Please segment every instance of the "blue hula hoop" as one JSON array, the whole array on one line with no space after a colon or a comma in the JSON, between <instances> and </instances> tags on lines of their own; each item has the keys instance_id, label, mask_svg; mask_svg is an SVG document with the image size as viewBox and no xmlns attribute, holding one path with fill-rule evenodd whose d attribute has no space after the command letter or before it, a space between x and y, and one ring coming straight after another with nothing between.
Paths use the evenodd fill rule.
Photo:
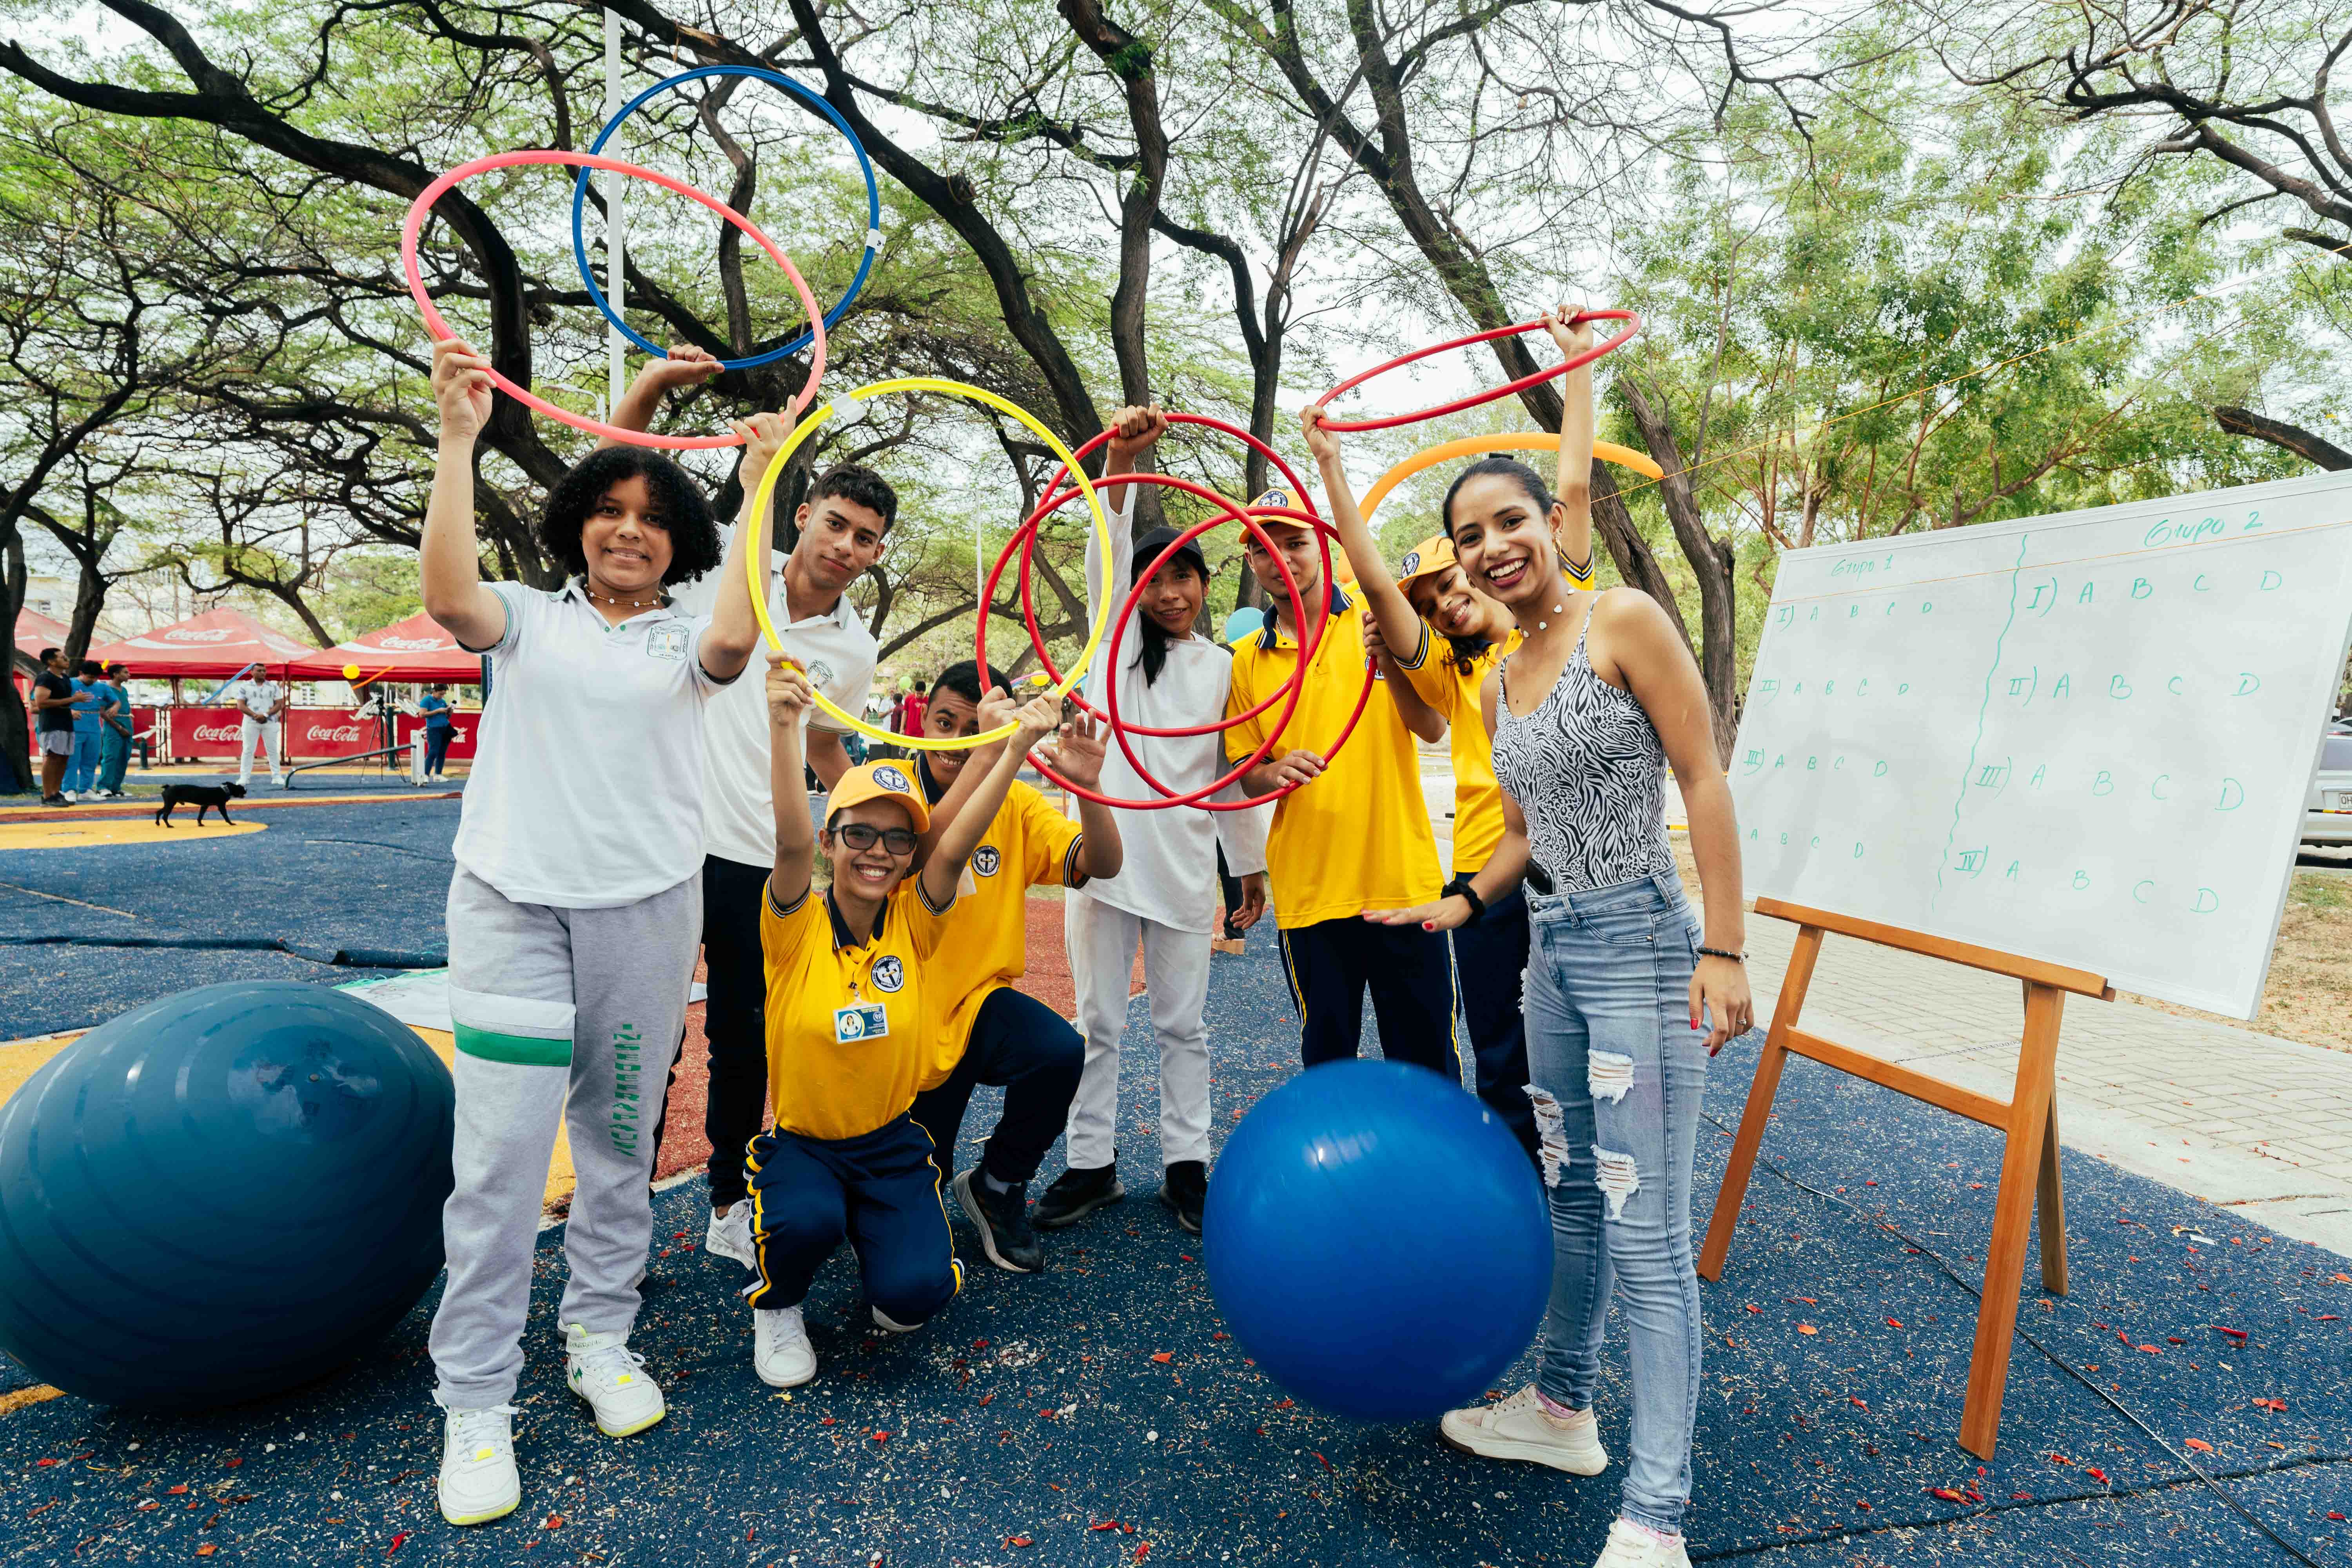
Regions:
<instances>
[{"instance_id":1,"label":"blue hula hoop","mask_svg":"<svg viewBox=\"0 0 2352 1568\"><path fill-rule=\"evenodd\" d=\"M819 93L784 74L756 68L717 64L687 71L664 79L638 94L612 117L589 148L590 154L600 154L623 122L656 95L694 80L713 77L740 77L760 80L784 89L824 114L847 141L859 163L868 196L868 224L861 262L845 295L823 318L828 331L840 320L863 288L880 246L878 190L868 154L842 114ZM638 348L656 357L667 357L667 352L632 329L613 307L596 279L585 247L583 222L589 172L584 166L576 176L572 215L572 234L577 268L593 304L608 321ZM811 330L779 347L761 354L719 362L723 370L740 370L763 365L793 354L814 342Z\"/></svg>"}]
</instances>

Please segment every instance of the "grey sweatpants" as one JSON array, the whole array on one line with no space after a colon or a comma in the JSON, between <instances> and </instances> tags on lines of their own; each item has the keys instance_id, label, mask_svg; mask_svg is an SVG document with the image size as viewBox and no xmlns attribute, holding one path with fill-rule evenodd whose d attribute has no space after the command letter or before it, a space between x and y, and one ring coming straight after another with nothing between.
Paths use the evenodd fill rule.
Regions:
<instances>
[{"instance_id":1,"label":"grey sweatpants","mask_svg":"<svg viewBox=\"0 0 2352 1568\"><path fill-rule=\"evenodd\" d=\"M576 910L513 902L460 868L448 893L449 996L456 1037L455 1189L443 1212L448 1281L429 1337L444 1405L460 1410L506 1404L518 1388L537 1233L559 1118L567 1128L577 1183L565 1234L568 1279L558 1319L598 1333L630 1330L640 1301L633 1279L646 1259L651 1226L649 1179L666 1079L680 1038L701 929L700 872L667 890L622 907Z\"/></svg>"}]
</instances>

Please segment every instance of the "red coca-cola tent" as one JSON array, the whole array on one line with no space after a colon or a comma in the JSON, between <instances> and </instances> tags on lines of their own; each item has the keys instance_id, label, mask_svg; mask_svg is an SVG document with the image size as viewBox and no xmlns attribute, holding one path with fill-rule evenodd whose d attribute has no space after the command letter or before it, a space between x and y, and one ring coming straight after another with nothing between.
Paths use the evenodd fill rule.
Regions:
<instances>
[{"instance_id":1,"label":"red coca-cola tent","mask_svg":"<svg viewBox=\"0 0 2352 1568\"><path fill-rule=\"evenodd\" d=\"M257 663L275 674L313 651L303 643L273 629L241 611L225 607L206 611L172 625L89 650L88 657L104 663L122 663L132 676L144 679L226 679Z\"/></svg>"},{"instance_id":2,"label":"red coca-cola tent","mask_svg":"<svg viewBox=\"0 0 2352 1568\"><path fill-rule=\"evenodd\" d=\"M311 680L358 679L362 681L478 683L481 680L480 656L462 650L450 632L422 612L400 622L300 658L289 667L293 679ZM344 675L348 667L356 667L361 673L355 679Z\"/></svg>"},{"instance_id":3,"label":"red coca-cola tent","mask_svg":"<svg viewBox=\"0 0 2352 1568\"><path fill-rule=\"evenodd\" d=\"M69 626L30 608L22 608L15 625L15 643L16 649L29 658L37 658L43 648L52 647L64 647L69 635Z\"/></svg>"}]
</instances>

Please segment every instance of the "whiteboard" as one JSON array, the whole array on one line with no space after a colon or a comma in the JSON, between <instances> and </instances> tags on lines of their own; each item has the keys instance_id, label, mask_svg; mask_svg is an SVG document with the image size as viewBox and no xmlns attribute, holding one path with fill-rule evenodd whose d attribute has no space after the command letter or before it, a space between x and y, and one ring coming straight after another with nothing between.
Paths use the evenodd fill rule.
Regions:
<instances>
[{"instance_id":1,"label":"whiteboard","mask_svg":"<svg viewBox=\"0 0 2352 1568\"><path fill-rule=\"evenodd\" d=\"M2245 1019L2257 1011L2298 842L2304 805L2352 634L2352 473L2336 474L1794 552L1782 556L1730 766L1749 889L1805 905L2085 969L2125 989Z\"/></svg>"}]
</instances>

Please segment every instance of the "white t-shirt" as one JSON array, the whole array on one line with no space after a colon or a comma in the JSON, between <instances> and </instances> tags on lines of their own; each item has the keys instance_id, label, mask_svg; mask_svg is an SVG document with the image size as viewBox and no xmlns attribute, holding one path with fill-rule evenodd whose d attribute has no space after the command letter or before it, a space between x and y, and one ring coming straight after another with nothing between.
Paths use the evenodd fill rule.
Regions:
<instances>
[{"instance_id":1,"label":"white t-shirt","mask_svg":"<svg viewBox=\"0 0 2352 1568\"><path fill-rule=\"evenodd\" d=\"M478 752L467 785L452 854L458 864L512 901L572 909L617 907L667 890L699 871L702 864L703 800L701 768L706 702L726 689L701 667L700 644L709 621L663 606L610 626L575 582L551 593L509 582L489 585L506 605L506 628L491 649L492 697L478 725Z\"/></svg>"},{"instance_id":2,"label":"white t-shirt","mask_svg":"<svg viewBox=\"0 0 2352 1568\"><path fill-rule=\"evenodd\" d=\"M704 838L708 855L762 868L773 863L775 846L769 722L764 679L766 647L763 640L744 677L711 701L705 731ZM771 574L770 613L787 655L802 664L814 688L845 711L860 714L870 691L879 650L845 594L829 612L790 623L782 570ZM719 590L717 572L678 590L677 604L707 616ZM837 733L849 732L835 719L811 708L809 725ZM731 544L731 524L721 531Z\"/></svg>"},{"instance_id":3,"label":"white t-shirt","mask_svg":"<svg viewBox=\"0 0 2352 1568\"><path fill-rule=\"evenodd\" d=\"M1180 806L1118 814L1123 865L1116 878L1089 879L1086 894L1128 912L1184 931L1212 932L1218 905L1215 851L1222 846L1230 871L1237 877L1265 869L1265 848L1273 806L1223 813ZM1227 648L1198 635L1169 645L1159 679L1147 684L1141 666L1143 638L1131 621L1120 647L1120 719L1160 728L1213 723L1224 718L1233 661ZM1138 755L1158 779L1181 794L1198 789L1230 771L1220 733L1192 737L1130 736ZM1132 585L1132 511L1135 486L1121 486L1122 504L1111 525L1116 607ZM1153 799L1159 794L1141 780L1111 736L1099 793L1118 799ZM1107 711L1105 686L1111 631L1107 630L1096 660L1087 670L1080 689L1097 710ZM1086 568L1090 619L1099 613L1099 545L1089 532ZM1209 797L1219 801L1248 798L1237 783Z\"/></svg>"},{"instance_id":4,"label":"white t-shirt","mask_svg":"<svg viewBox=\"0 0 2352 1568\"><path fill-rule=\"evenodd\" d=\"M265 678L259 679L245 679L235 681L221 694L221 701L237 706L244 722L261 722L284 695L284 687Z\"/></svg>"}]
</instances>

